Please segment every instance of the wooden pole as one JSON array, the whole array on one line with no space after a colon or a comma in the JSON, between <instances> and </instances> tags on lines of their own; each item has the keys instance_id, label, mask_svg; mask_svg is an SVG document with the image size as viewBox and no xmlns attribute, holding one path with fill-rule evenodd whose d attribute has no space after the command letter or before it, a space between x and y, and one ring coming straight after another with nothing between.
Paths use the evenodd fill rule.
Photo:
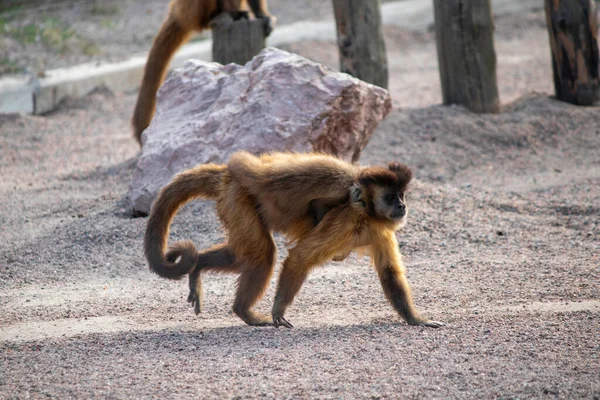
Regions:
<instances>
[{"instance_id":1,"label":"wooden pole","mask_svg":"<svg viewBox=\"0 0 600 400\"><path fill-rule=\"evenodd\" d=\"M388 73L387 58L380 11L380 0L333 0L333 4L337 30L337 35L340 58L340 70L350 74L363 81L388 89Z\"/></svg>"},{"instance_id":2,"label":"wooden pole","mask_svg":"<svg viewBox=\"0 0 600 400\"><path fill-rule=\"evenodd\" d=\"M599 98L599 55L597 39L597 25L596 6L594 0L546 0L545 5L547 24L550 42L555 90L557 99L577 105L593 105Z\"/></svg>"},{"instance_id":3,"label":"wooden pole","mask_svg":"<svg viewBox=\"0 0 600 400\"><path fill-rule=\"evenodd\" d=\"M264 21L260 19L239 19L234 21L229 15L224 13L216 18L212 23L213 43L212 53L213 57L213 61L223 64L234 63L243 65L265 48L266 42L266 38L264 28Z\"/></svg>"},{"instance_id":4,"label":"wooden pole","mask_svg":"<svg viewBox=\"0 0 600 400\"><path fill-rule=\"evenodd\" d=\"M492 18L490 0L434 0L434 12L437 50L441 83L444 104L461 104L478 113L491 113L498 112L500 108L496 77L496 57L493 39L494 24Z\"/></svg>"}]
</instances>

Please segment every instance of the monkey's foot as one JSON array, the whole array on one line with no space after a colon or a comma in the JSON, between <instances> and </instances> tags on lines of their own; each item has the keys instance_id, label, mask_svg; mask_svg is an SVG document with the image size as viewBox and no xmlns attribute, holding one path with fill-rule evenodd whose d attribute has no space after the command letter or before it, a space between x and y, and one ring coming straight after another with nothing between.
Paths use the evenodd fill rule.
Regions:
<instances>
[{"instance_id":1,"label":"monkey's foot","mask_svg":"<svg viewBox=\"0 0 600 400\"><path fill-rule=\"evenodd\" d=\"M281 326L288 328L293 328L293 325L282 316L273 316L273 325L277 328L279 328Z\"/></svg>"},{"instance_id":2,"label":"monkey's foot","mask_svg":"<svg viewBox=\"0 0 600 400\"><path fill-rule=\"evenodd\" d=\"M269 316L251 311L250 310L243 312L238 312L233 311L247 324L253 326L269 326L273 325L273 321Z\"/></svg>"},{"instance_id":3,"label":"monkey's foot","mask_svg":"<svg viewBox=\"0 0 600 400\"><path fill-rule=\"evenodd\" d=\"M434 328L439 328L445 325L444 323L436 321L423 319L419 319L413 321L407 322L411 325L416 326L422 326Z\"/></svg>"},{"instance_id":4,"label":"monkey's foot","mask_svg":"<svg viewBox=\"0 0 600 400\"><path fill-rule=\"evenodd\" d=\"M202 297L194 290L190 290L187 301L194 307L194 310L196 315L200 314L200 313L202 309Z\"/></svg>"},{"instance_id":5,"label":"monkey's foot","mask_svg":"<svg viewBox=\"0 0 600 400\"><path fill-rule=\"evenodd\" d=\"M234 20L238 20L243 19L247 20L250 18L249 13L248 11L238 11L234 12L231 12L230 14Z\"/></svg>"}]
</instances>

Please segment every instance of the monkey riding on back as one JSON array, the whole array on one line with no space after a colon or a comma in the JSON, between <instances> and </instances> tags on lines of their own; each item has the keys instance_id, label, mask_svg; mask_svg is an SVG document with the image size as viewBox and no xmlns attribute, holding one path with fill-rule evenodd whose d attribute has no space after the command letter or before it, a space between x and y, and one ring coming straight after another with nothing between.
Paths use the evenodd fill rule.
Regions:
<instances>
[{"instance_id":1,"label":"monkey riding on back","mask_svg":"<svg viewBox=\"0 0 600 400\"><path fill-rule=\"evenodd\" d=\"M180 173L161 190L151 209L144 240L144 250L151 270L164 278L179 279L188 273L190 290L188 300L200 313L202 301L202 273L210 271L239 274L233 310L247 324L257 326L293 327L284 314L312 269L333 259L342 261L357 247L366 250L372 259L385 295L400 316L410 325L439 327L444 324L421 317L414 306L395 234L404 224L406 219L405 191L412 177L412 171L405 165L394 163L385 168L381 167L360 168L329 155L317 154L271 153L256 157L246 152L236 152L227 165L204 164ZM170 223L180 206L194 198L215 199L218 216L227 231L227 241L199 253L191 241L173 243L167 250ZM295 243L284 263L279 279L271 316L259 314L251 308L264 294L274 269L277 249L271 232L280 232Z\"/></svg>"}]
</instances>

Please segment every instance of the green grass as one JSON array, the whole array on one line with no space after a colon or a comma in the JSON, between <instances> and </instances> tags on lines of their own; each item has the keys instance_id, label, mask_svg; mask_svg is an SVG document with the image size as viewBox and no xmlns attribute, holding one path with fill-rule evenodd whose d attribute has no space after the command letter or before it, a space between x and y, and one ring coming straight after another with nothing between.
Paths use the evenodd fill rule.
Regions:
<instances>
[{"instance_id":1,"label":"green grass","mask_svg":"<svg viewBox=\"0 0 600 400\"><path fill-rule=\"evenodd\" d=\"M22 72L23 70L16 62L8 58L8 56L0 56L0 75L11 74Z\"/></svg>"},{"instance_id":2,"label":"green grass","mask_svg":"<svg viewBox=\"0 0 600 400\"><path fill-rule=\"evenodd\" d=\"M16 26L7 24L4 29L4 32L8 35L14 38L18 41L24 43L33 43L37 41L39 30L37 26L33 24L30 24L22 26Z\"/></svg>"},{"instance_id":3,"label":"green grass","mask_svg":"<svg viewBox=\"0 0 600 400\"><path fill-rule=\"evenodd\" d=\"M46 17L41 23L21 25L0 17L0 33L12 37L24 45L36 43L41 43L46 47L60 54L64 54L75 51L80 51L84 54L91 56L100 54L101 50L100 46L91 40L84 38L77 34L75 30L56 18Z\"/></svg>"},{"instance_id":4,"label":"green grass","mask_svg":"<svg viewBox=\"0 0 600 400\"><path fill-rule=\"evenodd\" d=\"M107 4L102 1L97 1L92 4L90 8L90 12L94 15L103 16L114 16L120 13L119 5L115 4Z\"/></svg>"},{"instance_id":5,"label":"green grass","mask_svg":"<svg viewBox=\"0 0 600 400\"><path fill-rule=\"evenodd\" d=\"M111 30L115 28L116 26L116 21L110 18L102 18L99 22L100 26L106 29L110 29Z\"/></svg>"},{"instance_id":6,"label":"green grass","mask_svg":"<svg viewBox=\"0 0 600 400\"><path fill-rule=\"evenodd\" d=\"M80 45L80 46L82 53L88 56L93 56L100 55L102 52L101 47L97 44L93 42L88 40L82 39Z\"/></svg>"},{"instance_id":7,"label":"green grass","mask_svg":"<svg viewBox=\"0 0 600 400\"><path fill-rule=\"evenodd\" d=\"M53 18L47 18L40 28L38 26L38 34L41 42L48 47L53 49L61 53L66 53L71 49L70 42L75 36L75 31L67 26L57 19Z\"/></svg>"},{"instance_id":8,"label":"green grass","mask_svg":"<svg viewBox=\"0 0 600 400\"><path fill-rule=\"evenodd\" d=\"M11 18L18 15L24 11L23 5L25 1L19 1L15 0L6 5L5 4L1 4L3 0L0 0L0 4L2 5L2 9L1 10L3 15L9 18Z\"/></svg>"},{"instance_id":9,"label":"green grass","mask_svg":"<svg viewBox=\"0 0 600 400\"><path fill-rule=\"evenodd\" d=\"M23 1L18 1L9 2L10 6L5 7L0 14L0 37L12 38L24 46L39 44L50 50L59 54L80 53L89 56L95 56L103 53L100 45L93 40L80 35L70 26L57 17L51 17L47 15L39 15L33 24L30 19L19 18ZM120 12L118 4L105 4L101 1L97 1L91 5L93 14L105 16L100 21L101 26L111 30L116 23L109 17ZM0 72L9 73L18 68L5 57L0 50Z\"/></svg>"},{"instance_id":10,"label":"green grass","mask_svg":"<svg viewBox=\"0 0 600 400\"><path fill-rule=\"evenodd\" d=\"M69 28L57 19L53 18L47 18L40 24L36 24L32 23L24 25L5 24L2 32L24 44L30 44L39 42L52 49L58 52L63 53L69 50L69 42L75 35L75 31Z\"/></svg>"}]
</instances>

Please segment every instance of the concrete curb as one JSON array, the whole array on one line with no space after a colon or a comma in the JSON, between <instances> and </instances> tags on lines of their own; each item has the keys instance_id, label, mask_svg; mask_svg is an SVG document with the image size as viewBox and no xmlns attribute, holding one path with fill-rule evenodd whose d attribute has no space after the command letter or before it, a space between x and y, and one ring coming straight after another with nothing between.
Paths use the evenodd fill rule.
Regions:
<instances>
[{"instance_id":1,"label":"concrete curb","mask_svg":"<svg viewBox=\"0 0 600 400\"><path fill-rule=\"evenodd\" d=\"M42 114L52 110L66 97L79 98L87 94L97 87L104 86L115 92L123 92L137 89L141 81L146 60L146 55L139 55L122 62L112 63L88 63L47 71L45 77L39 78L28 76L15 76L0 78L0 114L15 113ZM421 30L429 27L434 22L432 2L427 0L406 0L382 4L382 20L385 25L394 25L409 29ZM326 41L337 40L334 20L318 22L310 21L302 21L276 28L268 39L268 46L275 47L303 40L321 40ZM193 58L212 62L212 39L184 45L174 57L171 68L179 66L187 59ZM495 15L499 15L542 7L541 0L492 0Z\"/></svg>"}]
</instances>

